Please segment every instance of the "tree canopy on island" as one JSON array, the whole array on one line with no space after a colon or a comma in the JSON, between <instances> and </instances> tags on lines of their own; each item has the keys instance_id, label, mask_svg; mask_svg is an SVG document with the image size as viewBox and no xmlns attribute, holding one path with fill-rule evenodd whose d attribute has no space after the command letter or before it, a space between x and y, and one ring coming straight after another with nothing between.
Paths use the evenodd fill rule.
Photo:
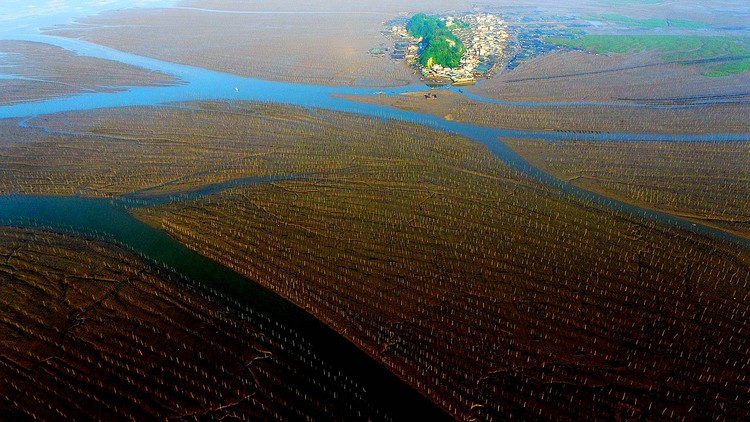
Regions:
<instances>
[{"instance_id":1,"label":"tree canopy on island","mask_svg":"<svg viewBox=\"0 0 750 422\"><path fill-rule=\"evenodd\" d=\"M440 31L445 29L446 27L444 22L434 17L429 16L423 13L418 13L411 17L406 27L410 34L416 38L420 38L427 39L433 36L438 35Z\"/></svg>"},{"instance_id":2,"label":"tree canopy on island","mask_svg":"<svg viewBox=\"0 0 750 422\"><path fill-rule=\"evenodd\" d=\"M413 37L418 38L422 38L422 47L419 57L419 63L423 66L430 66L434 64L438 64L445 67L455 67L459 66L461 57L466 50L462 43L446 26L444 21L432 16L429 16L423 13L417 13L409 21L406 28Z\"/></svg>"}]
</instances>

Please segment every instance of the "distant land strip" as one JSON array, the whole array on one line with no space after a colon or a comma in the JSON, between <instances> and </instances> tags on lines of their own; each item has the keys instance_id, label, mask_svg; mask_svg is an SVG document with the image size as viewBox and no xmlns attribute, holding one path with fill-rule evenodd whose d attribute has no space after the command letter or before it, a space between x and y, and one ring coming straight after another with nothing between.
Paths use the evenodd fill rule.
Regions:
<instances>
[{"instance_id":1,"label":"distant land strip","mask_svg":"<svg viewBox=\"0 0 750 422\"><path fill-rule=\"evenodd\" d=\"M700 64L720 62L737 61L750 59L750 56L728 56L724 57L718 57L703 59L696 59L669 61L624 67L615 68L596 71L579 72L539 77L532 77L509 79L504 82L510 83L558 79L562 79L571 77L603 74L644 68L653 67L671 64L678 64L685 65Z\"/></svg>"},{"instance_id":2,"label":"distant land strip","mask_svg":"<svg viewBox=\"0 0 750 422\"><path fill-rule=\"evenodd\" d=\"M295 11L260 11L238 10L229 10L189 7L171 7L168 9L184 10L197 11L211 13L234 14L265 15L388 15L392 15L384 12L366 11Z\"/></svg>"}]
</instances>

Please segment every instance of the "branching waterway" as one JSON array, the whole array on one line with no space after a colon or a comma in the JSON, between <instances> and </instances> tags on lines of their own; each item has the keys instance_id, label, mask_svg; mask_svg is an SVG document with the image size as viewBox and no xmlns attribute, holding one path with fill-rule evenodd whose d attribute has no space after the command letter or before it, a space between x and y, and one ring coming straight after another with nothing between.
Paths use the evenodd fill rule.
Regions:
<instances>
[{"instance_id":1,"label":"branching waterway","mask_svg":"<svg viewBox=\"0 0 750 422\"><path fill-rule=\"evenodd\" d=\"M144 106L200 100L235 100L266 101L311 108L321 108L373 117L385 120L393 119L411 122L462 135L482 143L494 154L518 170L536 179L570 193L620 211L651 219L700 234L750 247L748 239L711 227L661 212L640 207L591 192L556 178L535 167L502 143L502 137L517 137L553 140L647 141L698 142L750 141L750 133L703 133L685 134L626 132L573 133L492 128L445 120L435 116L380 105L359 103L335 96L335 94L372 94L376 92L385 92L390 95L421 90L423 86L409 86L383 89L309 85L254 79L135 55L79 40L36 34L27 34L13 38L52 44L82 55L111 60L173 75L180 79L180 83L171 86L133 87L121 92L87 93L35 102L17 104L0 107L0 118L19 118L59 112L133 106ZM564 107L579 103L554 102L550 103L524 103L519 105L531 107L541 106ZM213 192L223 187L236 186L242 181L235 181L231 183L216 185L206 191ZM482 97L471 96L477 100L486 100Z\"/></svg>"},{"instance_id":2,"label":"branching waterway","mask_svg":"<svg viewBox=\"0 0 750 422\"><path fill-rule=\"evenodd\" d=\"M750 134L703 133L698 134L628 133L571 133L498 129L445 120L438 117L376 105L353 102L333 94L371 94L382 91L389 95L421 90L422 85L383 89L307 85L254 79L138 56L78 40L29 33L24 35L5 34L6 38L42 42L58 46L82 55L111 60L169 74L179 78L180 82L170 86L132 87L120 92L86 93L66 97L0 107L0 118L24 118L22 124L35 116L59 112L133 106L144 106L201 100L239 100L264 101L345 112L387 120L394 119L411 122L462 135L481 143L497 156L516 169L567 194L574 195L618 211L653 220L699 234L750 247L750 240L724 231L661 212L643 208L588 191L552 176L531 165L502 142L502 137L522 137L558 140L575 139L618 141L750 141ZM204 186L180 195L162 193L168 185L149 188L111 199L26 195L0 195L0 223L7 225L27 225L80 233L117 242L155 262L247 306L264 313L307 337L322 356L355 377L389 413L407 418L417 416L425 421L448 417L434 406L340 336L302 310L233 271L197 254L159 230L136 220L127 212L130 207L193 199L243 184L309 177L305 174L245 178ZM575 102L513 104L528 107L581 105ZM475 100L487 100L472 95Z\"/></svg>"}]
</instances>

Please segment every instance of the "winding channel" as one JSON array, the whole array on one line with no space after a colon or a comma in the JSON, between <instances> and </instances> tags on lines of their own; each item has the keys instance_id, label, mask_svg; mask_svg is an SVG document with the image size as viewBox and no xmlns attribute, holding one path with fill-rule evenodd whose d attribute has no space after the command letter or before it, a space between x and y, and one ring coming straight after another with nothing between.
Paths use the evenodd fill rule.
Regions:
<instances>
[{"instance_id":1,"label":"winding channel","mask_svg":"<svg viewBox=\"0 0 750 422\"><path fill-rule=\"evenodd\" d=\"M234 100L265 101L312 108L320 108L378 118L406 121L465 136L483 144L494 154L516 169L542 182L556 187L563 191L622 212L653 220L699 234L750 247L750 239L666 213L641 207L588 191L554 177L535 167L509 148L500 140L504 137L517 137L556 140L572 139L606 141L646 141L701 142L750 141L750 133L686 133L615 132L577 133L521 130L485 127L461 122L448 121L432 115L397 109L386 106L361 103L334 96L334 94L372 94L380 91L391 95L422 90L422 86L408 86L392 88L365 88L311 85L255 79L150 58L124 52L80 40L37 34L26 34L7 38L47 43L69 50L77 54L116 61L172 75L179 79L180 83L169 86L145 87L132 87L120 92L86 93L41 101L0 106L0 118L27 118L22 125L35 116L60 112L132 106L149 106L167 103L203 100ZM520 106L561 106L580 105L580 102L524 103ZM225 188L224 184L213 185L214 191ZM591 102L586 105L611 105L607 103ZM651 107L664 107L645 104L634 106ZM211 194L213 189L205 189L204 194ZM471 96L477 100L488 100L478 96Z\"/></svg>"},{"instance_id":2,"label":"winding channel","mask_svg":"<svg viewBox=\"0 0 750 422\"><path fill-rule=\"evenodd\" d=\"M421 85L392 88L362 88L308 85L254 79L148 58L77 40L31 33L23 35L4 34L2 38L41 42L58 46L82 55L112 60L175 76L181 82L172 86L131 87L119 92L87 93L35 102L14 104L0 107L0 118L21 118L24 125L35 116L59 112L115 107L144 106L201 100L238 100L265 101L358 114L387 120L394 119L411 122L462 135L482 143L495 155L521 172L570 194L619 211L750 248L749 239L658 211L643 208L594 193L558 179L533 166L505 145L500 139L507 136L553 139L681 141L750 141L750 133L734 134L715 134L618 133L614 132L576 134L570 133L500 129L444 120L435 116L345 100L332 94L372 94L380 90L389 95L424 89ZM307 177L303 174L245 178L204 186L176 197L150 192L154 187L112 199L35 195L0 195L0 224L41 227L84 234L116 242L159 264L270 317L307 337L320 356L356 379L388 413L404 419L441 420L449 417L351 343L303 310L233 271L190 250L161 231L138 221L127 212L129 208L197 198L239 185ZM558 102L515 104L526 106L565 106L582 104ZM586 103L586 105L608 105L608 103ZM473 95L476 100L487 100Z\"/></svg>"}]
</instances>

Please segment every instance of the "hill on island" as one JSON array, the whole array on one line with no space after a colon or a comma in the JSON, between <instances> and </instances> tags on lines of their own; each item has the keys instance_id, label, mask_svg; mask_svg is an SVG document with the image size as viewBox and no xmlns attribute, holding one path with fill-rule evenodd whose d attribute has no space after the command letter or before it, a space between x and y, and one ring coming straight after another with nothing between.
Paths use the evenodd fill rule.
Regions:
<instances>
[{"instance_id":1,"label":"hill on island","mask_svg":"<svg viewBox=\"0 0 750 422\"><path fill-rule=\"evenodd\" d=\"M419 57L418 61L422 66L429 67L436 64L446 67L458 67L462 56L465 51L465 47L459 38L455 36L447 26L444 21L433 16L429 16L423 13L417 13L409 21L406 28L413 37L422 39Z\"/></svg>"}]
</instances>

